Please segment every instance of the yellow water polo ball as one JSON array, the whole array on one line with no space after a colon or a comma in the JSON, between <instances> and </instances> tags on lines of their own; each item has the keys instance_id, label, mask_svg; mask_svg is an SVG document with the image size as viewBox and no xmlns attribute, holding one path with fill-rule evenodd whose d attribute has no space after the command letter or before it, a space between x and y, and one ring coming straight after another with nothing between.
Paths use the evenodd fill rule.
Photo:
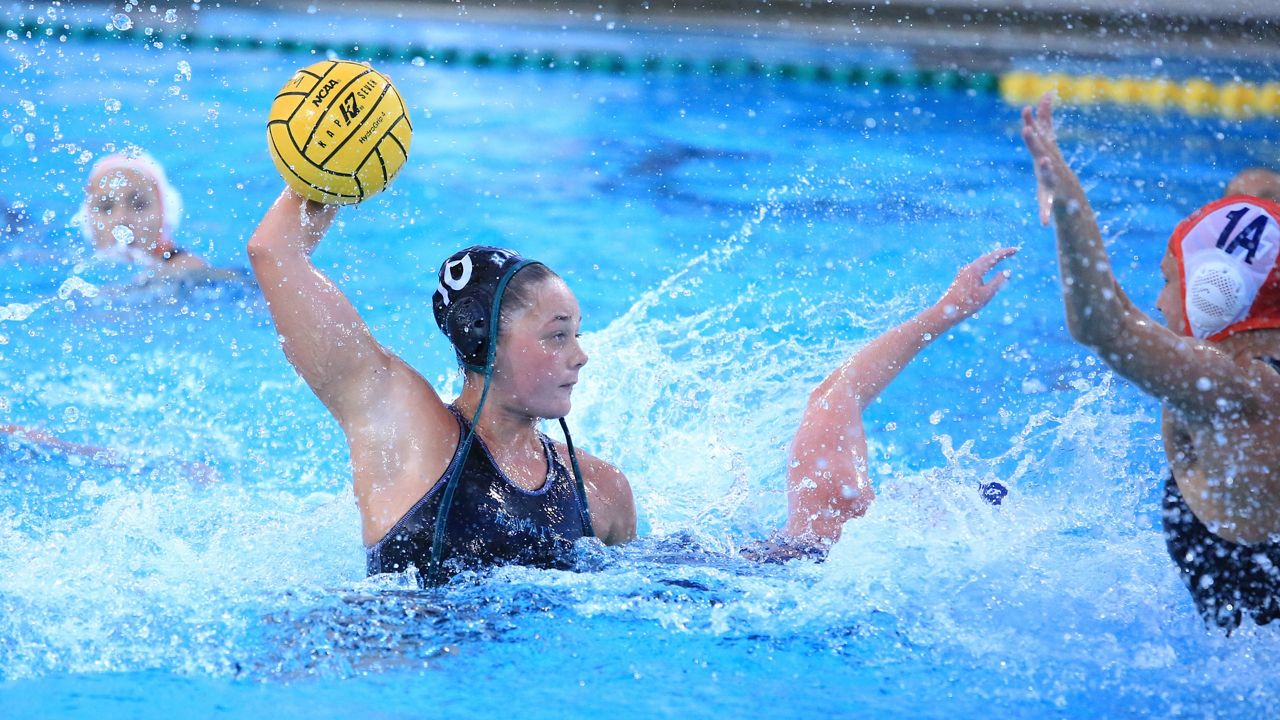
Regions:
<instances>
[{"instance_id":1,"label":"yellow water polo ball","mask_svg":"<svg viewBox=\"0 0 1280 720\"><path fill-rule=\"evenodd\" d=\"M403 100L388 78L365 64L342 60L324 60L297 71L276 96L270 110L267 129L269 151L273 162L289 186L304 197L327 204L355 204L385 188L407 159L413 129Z\"/></svg>"}]
</instances>

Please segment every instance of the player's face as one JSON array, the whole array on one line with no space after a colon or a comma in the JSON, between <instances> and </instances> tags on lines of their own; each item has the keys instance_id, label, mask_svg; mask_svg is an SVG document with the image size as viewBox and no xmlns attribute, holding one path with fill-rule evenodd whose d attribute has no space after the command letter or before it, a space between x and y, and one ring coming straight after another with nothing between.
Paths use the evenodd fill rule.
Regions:
<instances>
[{"instance_id":1,"label":"player's face","mask_svg":"<svg viewBox=\"0 0 1280 720\"><path fill-rule=\"evenodd\" d=\"M159 244L163 229L162 209L158 187L153 180L137 170L125 169L108 169L91 176L87 189L88 199L86 218L96 250L127 246L150 252Z\"/></svg>"},{"instance_id":2,"label":"player's face","mask_svg":"<svg viewBox=\"0 0 1280 720\"><path fill-rule=\"evenodd\" d=\"M588 360L578 341L581 319L578 301L560 278L548 278L535 288L533 305L505 320L495 363L495 388L500 387L504 401L512 404L513 408L537 418L560 418L568 414L571 408L571 395L581 369Z\"/></svg>"}]
</instances>

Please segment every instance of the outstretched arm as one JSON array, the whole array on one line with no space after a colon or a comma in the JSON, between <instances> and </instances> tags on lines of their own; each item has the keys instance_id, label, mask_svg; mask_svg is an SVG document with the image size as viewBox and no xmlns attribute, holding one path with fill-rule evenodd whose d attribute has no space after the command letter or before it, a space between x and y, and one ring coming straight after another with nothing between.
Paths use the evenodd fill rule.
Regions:
<instances>
[{"instance_id":1,"label":"outstretched arm","mask_svg":"<svg viewBox=\"0 0 1280 720\"><path fill-rule=\"evenodd\" d=\"M6 424L0 424L0 434L11 435L21 440L69 454L92 458L108 464L122 464L117 453L106 448L66 441L46 431L35 428Z\"/></svg>"},{"instance_id":2,"label":"outstretched arm","mask_svg":"<svg viewBox=\"0 0 1280 720\"><path fill-rule=\"evenodd\" d=\"M183 471L194 485L207 485L218 481L222 478L216 469L200 462L126 454L104 447L66 441L51 433L36 428L7 424L0 424L0 435L9 435L26 442L66 455L85 457L104 465L122 468L161 461L172 464Z\"/></svg>"},{"instance_id":3,"label":"outstretched arm","mask_svg":"<svg viewBox=\"0 0 1280 720\"><path fill-rule=\"evenodd\" d=\"M334 220L337 208L306 200L290 189L285 189L268 211L248 243L250 262L268 304L288 360L346 430L362 424L380 399L388 398L392 377L412 374L390 372L404 365L377 343L350 300L311 262L311 254ZM423 383L444 428L454 421L428 384Z\"/></svg>"},{"instance_id":4,"label":"outstretched arm","mask_svg":"<svg viewBox=\"0 0 1280 720\"><path fill-rule=\"evenodd\" d=\"M1024 107L1022 136L1033 158L1042 224L1052 219L1055 224L1064 303L1068 328L1076 340L1094 349L1109 366L1148 393L1195 417L1221 413L1223 398L1247 402L1259 398L1258 383L1275 383L1274 373L1257 368L1242 370L1233 358L1207 343L1173 332L1137 308L1118 286L1093 212L1078 179L1064 159L1056 141L1051 110L1051 94L1043 96L1035 110Z\"/></svg>"},{"instance_id":5,"label":"outstretched arm","mask_svg":"<svg viewBox=\"0 0 1280 720\"><path fill-rule=\"evenodd\" d=\"M874 498L867 469L867 448L861 413L924 347L955 325L985 306L1009 277L1004 271L988 282L983 278L997 263L1017 252L1012 248L1003 248L982 256L959 271L951 287L938 302L906 322L882 334L843 363L812 392L800 426L792 443L788 464L788 520L785 534L803 541L836 542L846 520L863 515Z\"/></svg>"}]
</instances>

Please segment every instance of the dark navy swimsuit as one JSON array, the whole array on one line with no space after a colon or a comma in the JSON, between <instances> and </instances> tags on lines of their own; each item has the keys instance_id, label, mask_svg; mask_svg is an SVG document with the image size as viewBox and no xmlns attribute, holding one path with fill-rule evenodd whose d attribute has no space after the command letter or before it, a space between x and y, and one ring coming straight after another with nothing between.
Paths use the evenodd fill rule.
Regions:
<instances>
[{"instance_id":1,"label":"dark navy swimsuit","mask_svg":"<svg viewBox=\"0 0 1280 720\"><path fill-rule=\"evenodd\" d=\"M550 438L539 434L549 470L544 486L531 492L514 484L503 474L477 433L466 458L461 457L462 441L469 429L469 423L450 405L460 429L459 446L441 478L378 543L367 549L367 570L369 574L402 572L412 565L425 574L430 565L436 520L445 481L458 463L465 462L446 522L441 560L444 577L450 577L462 571L511 564L563 569L570 565L574 542L587 535L582 519L587 501L578 495L575 481L554 453Z\"/></svg>"},{"instance_id":2,"label":"dark navy swimsuit","mask_svg":"<svg viewBox=\"0 0 1280 720\"><path fill-rule=\"evenodd\" d=\"M1163 525L1167 548L1204 619L1230 631L1238 626L1246 615L1260 626L1280 618L1280 544L1274 541L1252 545L1242 545L1224 539L1211 532L1194 514L1185 501L1171 474L1165 485L1163 504Z\"/></svg>"},{"instance_id":3,"label":"dark navy swimsuit","mask_svg":"<svg viewBox=\"0 0 1280 720\"><path fill-rule=\"evenodd\" d=\"M1239 626L1246 615L1260 626L1280 618L1280 542L1273 541L1252 545L1242 545L1224 539L1215 534L1196 517L1181 493L1171 473L1165 484L1162 506L1163 527L1167 548L1204 619L1229 631ZM1270 358L1260 358L1279 372L1280 362Z\"/></svg>"}]
</instances>

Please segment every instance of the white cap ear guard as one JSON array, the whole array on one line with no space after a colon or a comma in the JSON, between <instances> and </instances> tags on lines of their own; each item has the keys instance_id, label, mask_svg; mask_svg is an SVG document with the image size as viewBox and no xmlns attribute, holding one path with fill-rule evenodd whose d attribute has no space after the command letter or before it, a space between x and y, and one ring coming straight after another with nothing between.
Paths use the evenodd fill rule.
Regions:
<instances>
[{"instance_id":1,"label":"white cap ear guard","mask_svg":"<svg viewBox=\"0 0 1280 720\"><path fill-rule=\"evenodd\" d=\"M1179 264L1187 333L1199 339L1220 340L1231 334L1250 329L1280 327L1280 307L1277 303L1277 262L1280 257L1280 205L1249 196L1232 196L1211 202L1180 223L1170 240L1169 248Z\"/></svg>"},{"instance_id":2,"label":"white cap ear guard","mask_svg":"<svg viewBox=\"0 0 1280 720\"><path fill-rule=\"evenodd\" d=\"M1193 336L1203 339L1242 319L1249 309L1256 290L1247 287L1247 281L1232 263L1214 259L1200 263L1187 281L1185 309L1187 317Z\"/></svg>"}]
</instances>

